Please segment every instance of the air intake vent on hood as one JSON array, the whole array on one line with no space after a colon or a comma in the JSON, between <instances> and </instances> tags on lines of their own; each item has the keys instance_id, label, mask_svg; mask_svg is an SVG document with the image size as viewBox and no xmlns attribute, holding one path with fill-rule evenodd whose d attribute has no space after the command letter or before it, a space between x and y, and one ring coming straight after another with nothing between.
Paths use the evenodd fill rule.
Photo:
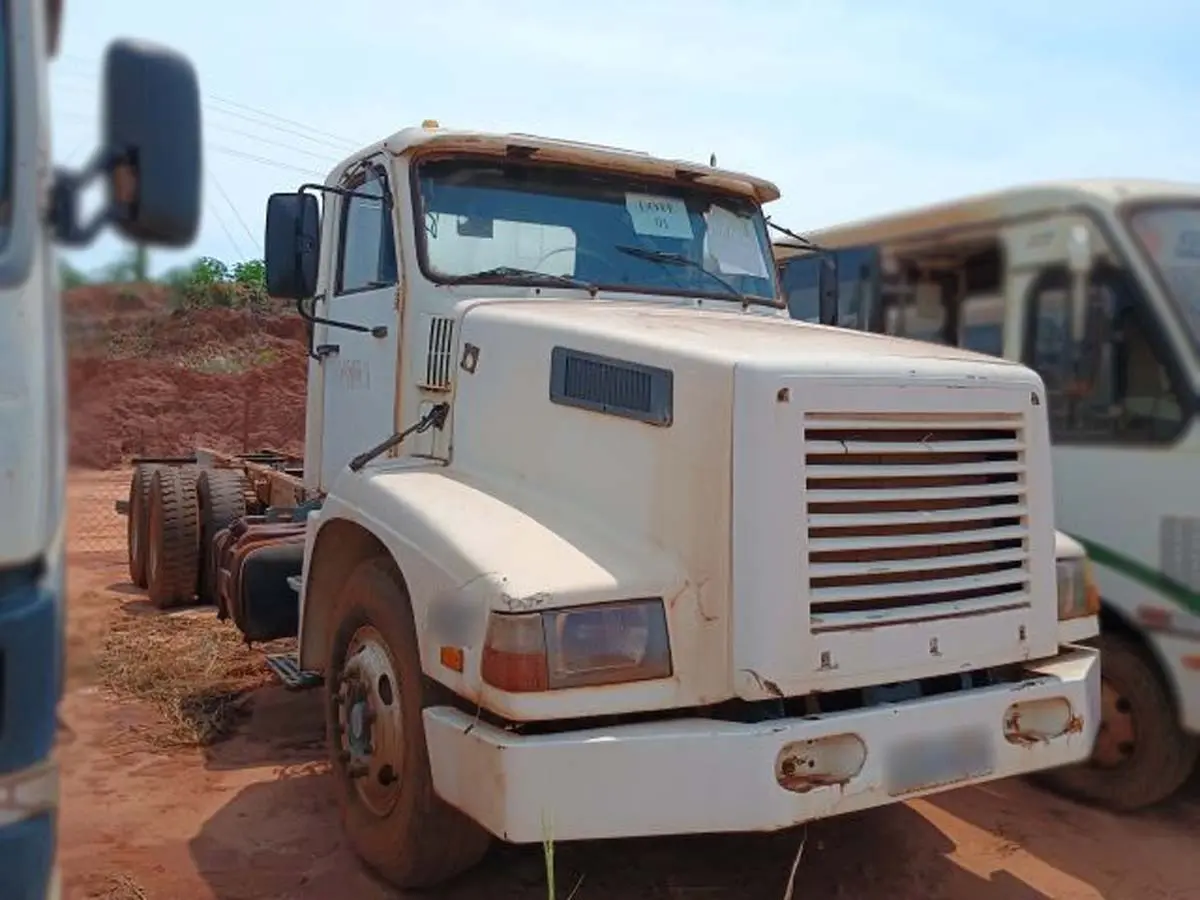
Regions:
<instances>
[{"instance_id":1,"label":"air intake vent on hood","mask_svg":"<svg viewBox=\"0 0 1200 900\"><path fill-rule=\"evenodd\" d=\"M550 400L555 403L633 419L655 425L670 426L673 414L673 373L669 370L556 346L552 352L550 387Z\"/></svg>"}]
</instances>

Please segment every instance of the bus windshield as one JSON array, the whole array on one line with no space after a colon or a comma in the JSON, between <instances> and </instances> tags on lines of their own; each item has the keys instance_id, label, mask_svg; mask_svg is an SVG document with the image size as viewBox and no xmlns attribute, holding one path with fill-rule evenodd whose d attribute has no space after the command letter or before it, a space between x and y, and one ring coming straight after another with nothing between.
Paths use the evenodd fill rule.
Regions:
<instances>
[{"instance_id":1,"label":"bus windshield","mask_svg":"<svg viewBox=\"0 0 1200 900\"><path fill-rule=\"evenodd\" d=\"M1200 346L1200 204L1160 205L1139 209L1130 216L1130 223L1138 243L1153 265L1184 320L1194 341Z\"/></svg>"},{"instance_id":2,"label":"bus windshield","mask_svg":"<svg viewBox=\"0 0 1200 900\"><path fill-rule=\"evenodd\" d=\"M601 290L736 299L758 304L779 305L769 240L761 209L751 200L695 185L642 181L628 174L489 159L457 158L425 161L417 167L418 240L420 261L426 275L439 283L586 284Z\"/></svg>"}]
</instances>

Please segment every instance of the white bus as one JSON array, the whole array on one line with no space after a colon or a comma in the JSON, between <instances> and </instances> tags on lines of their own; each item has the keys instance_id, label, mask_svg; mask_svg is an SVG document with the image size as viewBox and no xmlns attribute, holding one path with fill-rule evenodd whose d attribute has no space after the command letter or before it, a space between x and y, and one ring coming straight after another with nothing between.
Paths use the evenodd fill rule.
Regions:
<instances>
[{"instance_id":1,"label":"white bus","mask_svg":"<svg viewBox=\"0 0 1200 900\"><path fill-rule=\"evenodd\" d=\"M1158 802L1175 792L1192 773L1200 746L1200 428L1197 417L1200 382L1200 185L1107 180L1026 186L837 226L775 242L775 250L790 314L799 319L952 345L1025 362L1044 378L1052 430L1057 527L1081 541L1090 555L1102 596L1103 723L1089 764L1055 772L1053 782L1070 793L1123 810Z\"/></svg>"}]
</instances>

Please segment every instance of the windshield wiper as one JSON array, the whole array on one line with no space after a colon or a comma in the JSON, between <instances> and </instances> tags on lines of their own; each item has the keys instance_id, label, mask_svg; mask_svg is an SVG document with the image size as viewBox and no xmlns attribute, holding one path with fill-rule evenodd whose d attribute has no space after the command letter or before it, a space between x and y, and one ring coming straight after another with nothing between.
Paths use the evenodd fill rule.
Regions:
<instances>
[{"instance_id":1,"label":"windshield wiper","mask_svg":"<svg viewBox=\"0 0 1200 900\"><path fill-rule=\"evenodd\" d=\"M490 269L443 279L444 283L454 285L493 281L504 283L552 284L578 288L588 291L594 298L598 292L598 286L584 280L565 275L558 275L508 266L498 266Z\"/></svg>"},{"instance_id":2,"label":"windshield wiper","mask_svg":"<svg viewBox=\"0 0 1200 900\"><path fill-rule=\"evenodd\" d=\"M728 298L738 300L745 309L753 302L750 297L740 291L726 279L685 254L626 245L616 245L613 249L628 255L666 265L679 265L692 267L713 279L723 287Z\"/></svg>"},{"instance_id":3,"label":"windshield wiper","mask_svg":"<svg viewBox=\"0 0 1200 900\"><path fill-rule=\"evenodd\" d=\"M831 251L808 238L785 227L775 224L768 216L765 220L767 226L793 239L797 243L793 244L785 244L785 246L793 246L799 249L806 250L820 254L829 254Z\"/></svg>"}]
</instances>

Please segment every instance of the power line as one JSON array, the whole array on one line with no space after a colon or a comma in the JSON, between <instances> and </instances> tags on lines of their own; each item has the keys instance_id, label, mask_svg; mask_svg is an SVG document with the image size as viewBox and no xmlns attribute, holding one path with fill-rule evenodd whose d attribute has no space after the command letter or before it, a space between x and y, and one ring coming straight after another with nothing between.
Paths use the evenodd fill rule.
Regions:
<instances>
[{"instance_id":1,"label":"power line","mask_svg":"<svg viewBox=\"0 0 1200 900\"><path fill-rule=\"evenodd\" d=\"M309 169L280 162L221 145L209 144L205 148L218 153L247 160L282 170L288 170L320 179L324 178L325 174Z\"/></svg>"},{"instance_id":2,"label":"power line","mask_svg":"<svg viewBox=\"0 0 1200 900\"><path fill-rule=\"evenodd\" d=\"M210 200L207 204L207 208L216 220L221 229L225 234L235 252L240 258L244 260L248 258L241 248L222 218L213 203Z\"/></svg>"},{"instance_id":3,"label":"power line","mask_svg":"<svg viewBox=\"0 0 1200 900\"><path fill-rule=\"evenodd\" d=\"M295 154L302 154L324 164L330 169L337 165L337 161L328 154L322 154L296 147L291 144L266 138L245 130L234 128L219 122L206 122L203 129L206 133L213 130L218 132L250 139L268 146L280 148ZM55 110L55 114L79 121L95 122L95 116L61 107Z\"/></svg>"},{"instance_id":4,"label":"power line","mask_svg":"<svg viewBox=\"0 0 1200 900\"><path fill-rule=\"evenodd\" d=\"M257 238L254 236L229 196L224 189L216 175L210 167L208 173L214 185L223 198L251 242L252 246L256 247L261 253L262 249L261 245Z\"/></svg>"},{"instance_id":5,"label":"power line","mask_svg":"<svg viewBox=\"0 0 1200 900\"><path fill-rule=\"evenodd\" d=\"M317 145L333 149L343 154L350 154L363 143L314 128L303 123L243 104L206 94L202 96L201 105L210 112L245 121L310 142ZM88 81L92 86L99 82L98 75L94 73L87 74L68 70L57 70L55 74ZM239 112L218 106L213 103L227 104L247 111ZM269 119L288 124L276 124L264 119ZM70 57L75 61L82 58Z\"/></svg>"}]
</instances>

